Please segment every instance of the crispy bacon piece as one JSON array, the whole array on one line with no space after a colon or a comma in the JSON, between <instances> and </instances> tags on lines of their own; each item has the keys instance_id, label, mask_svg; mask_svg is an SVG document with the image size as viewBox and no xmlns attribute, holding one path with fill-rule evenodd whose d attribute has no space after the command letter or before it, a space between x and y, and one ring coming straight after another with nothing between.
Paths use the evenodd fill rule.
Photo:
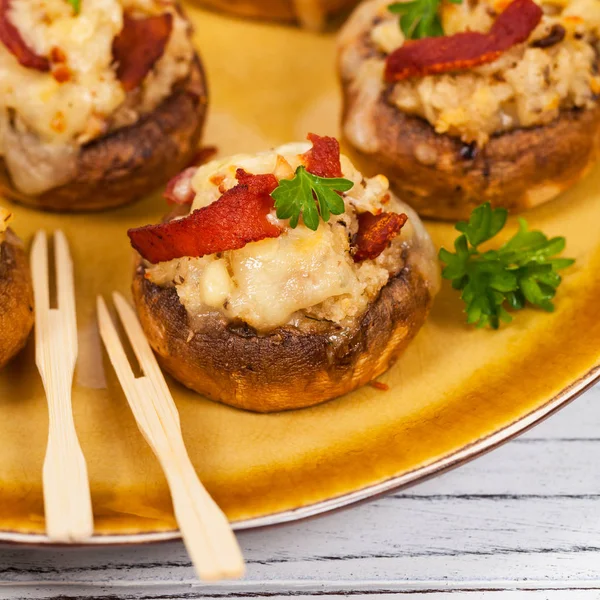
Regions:
<instances>
[{"instance_id":1,"label":"crispy bacon piece","mask_svg":"<svg viewBox=\"0 0 600 600\"><path fill-rule=\"evenodd\" d=\"M166 199L168 204L184 205L188 205L193 202L195 195L191 183L194 175L198 167L207 162L218 152L216 146L207 146L199 149L189 162L189 167L185 169L170 180L167 185L163 197Z\"/></svg>"},{"instance_id":2,"label":"crispy bacon piece","mask_svg":"<svg viewBox=\"0 0 600 600\"><path fill-rule=\"evenodd\" d=\"M134 18L127 14L124 15L123 28L119 35L114 40L112 50L114 59L117 63L117 76L126 91L131 91L139 86L157 61L162 57L171 34L173 25L173 17L169 12L161 15L141 18Z\"/></svg>"},{"instance_id":3,"label":"crispy bacon piece","mask_svg":"<svg viewBox=\"0 0 600 600\"><path fill-rule=\"evenodd\" d=\"M359 229L354 242L355 248L353 258L355 262L359 262L369 259L375 259L385 250L389 242L394 239L406 222L408 217L405 213L400 214L391 212L384 212L377 215L368 212L358 214Z\"/></svg>"},{"instance_id":4,"label":"crispy bacon piece","mask_svg":"<svg viewBox=\"0 0 600 600\"><path fill-rule=\"evenodd\" d=\"M382 391L389 391L390 387L389 385L382 382L376 381L372 381L367 384L375 389Z\"/></svg>"},{"instance_id":5,"label":"crispy bacon piece","mask_svg":"<svg viewBox=\"0 0 600 600\"><path fill-rule=\"evenodd\" d=\"M57 46L52 46L50 53L50 58L53 64L63 64L67 62L67 56L61 48Z\"/></svg>"},{"instance_id":6,"label":"crispy bacon piece","mask_svg":"<svg viewBox=\"0 0 600 600\"><path fill-rule=\"evenodd\" d=\"M273 207L273 200L270 195L279 184L276 178L273 174L251 175L239 168L235 174L239 184L226 192L215 202L190 214L186 217L162 224L130 229L128 233L133 247L149 262L156 263L182 257L198 257L219 252L241 248L248 243L268 238L278 237L282 230L268 220L267 216Z\"/></svg>"},{"instance_id":7,"label":"crispy bacon piece","mask_svg":"<svg viewBox=\"0 0 600 600\"><path fill-rule=\"evenodd\" d=\"M197 167L189 167L175 176L169 181L163 194L163 196L167 201L168 204L184 205L192 204L195 197L195 192L193 191L191 182L197 170Z\"/></svg>"},{"instance_id":8,"label":"crispy bacon piece","mask_svg":"<svg viewBox=\"0 0 600 600\"><path fill-rule=\"evenodd\" d=\"M389 82L399 81L409 78L454 71L466 70L479 65L492 62L508 49L527 40L542 18L542 9L532 0L514 0L497 18L488 33L473 32L469 31L449 36L422 39L409 42L392 52L387 58L385 72L385 80Z\"/></svg>"},{"instance_id":9,"label":"crispy bacon piece","mask_svg":"<svg viewBox=\"0 0 600 600\"><path fill-rule=\"evenodd\" d=\"M10 22L9 15L11 0L0 0L0 41L15 57L22 66L40 71L45 72L50 70L50 61L45 57L39 55L29 47L16 27Z\"/></svg>"},{"instance_id":10,"label":"crispy bacon piece","mask_svg":"<svg viewBox=\"0 0 600 600\"><path fill-rule=\"evenodd\" d=\"M330 178L342 177L340 158L340 148L338 140L336 138L325 136L322 137L313 133L309 133L307 139L312 142L313 147L304 154L303 158L307 171L319 177Z\"/></svg>"}]
</instances>

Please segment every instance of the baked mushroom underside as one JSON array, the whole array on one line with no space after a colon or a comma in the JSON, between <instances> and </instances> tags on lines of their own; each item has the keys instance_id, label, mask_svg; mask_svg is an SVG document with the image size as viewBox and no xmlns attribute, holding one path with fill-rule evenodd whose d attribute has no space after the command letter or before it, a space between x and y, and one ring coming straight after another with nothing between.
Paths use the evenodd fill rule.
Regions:
<instances>
[{"instance_id":1,"label":"baked mushroom underside","mask_svg":"<svg viewBox=\"0 0 600 600\"><path fill-rule=\"evenodd\" d=\"M373 151L364 151L345 136L350 155L366 173L384 172L401 197L424 217L450 220L467 219L473 208L488 200L494 206L502 206L515 213L523 211L548 201L570 187L588 172L598 159L600 144L600 107L566 110L551 124L526 129L522 128L493 136L483 148L465 144L458 139L445 134L438 134L425 119L403 113L390 103L383 92L378 101L374 104L368 117L377 144ZM343 114L348 115L360 98L344 83L345 108Z\"/></svg>"},{"instance_id":2,"label":"baked mushroom underside","mask_svg":"<svg viewBox=\"0 0 600 600\"><path fill-rule=\"evenodd\" d=\"M307 407L345 394L367 383L385 372L398 358L423 325L430 309L433 296L430 288L417 268L411 267L410 263L384 286L378 296L353 326L344 329L330 322L317 321L307 327L283 326L261 335L243 323L229 322L216 317L207 317L200 321L190 319L174 288L158 286L144 278L144 267L140 261L136 270L133 285L133 297L145 332L163 368L184 385L214 400L240 408L258 412L269 412Z\"/></svg>"},{"instance_id":3,"label":"baked mushroom underside","mask_svg":"<svg viewBox=\"0 0 600 600\"><path fill-rule=\"evenodd\" d=\"M203 128L207 105L207 85L201 62L196 58L187 79L175 86L171 94L155 110L141 118L133 125L116 130L81 147L77 160L75 177L68 183L34 196L23 194L13 185L4 160L0 159L0 193L14 201L51 211L93 211L115 207L129 203L153 191L165 183L175 174L188 165L196 152Z\"/></svg>"},{"instance_id":4,"label":"baked mushroom underside","mask_svg":"<svg viewBox=\"0 0 600 600\"><path fill-rule=\"evenodd\" d=\"M5 235L5 239L0 245L0 368L4 366L16 353L22 349L26 342L34 322L33 309L33 291L28 261L22 243L12 231L8 230Z\"/></svg>"}]
</instances>

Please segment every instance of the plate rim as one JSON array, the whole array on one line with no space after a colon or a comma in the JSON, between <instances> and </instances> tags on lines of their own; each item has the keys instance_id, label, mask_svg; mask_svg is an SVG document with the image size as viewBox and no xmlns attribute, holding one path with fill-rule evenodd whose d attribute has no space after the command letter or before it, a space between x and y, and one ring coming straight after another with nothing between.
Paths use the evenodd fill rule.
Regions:
<instances>
[{"instance_id":1,"label":"plate rim","mask_svg":"<svg viewBox=\"0 0 600 600\"><path fill-rule=\"evenodd\" d=\"M588 372L568 385L542 405L502 428L437 459L430 463L404 473L344 494L299 507L262 516L232 522L232 526L235 531L244 531L261 529L301 521L361 504L393 492L401 490L451 470L491 451L535 426L571 402L600 381L600 359ZM81 547L134 546L180 540L182 536L177 528L172 530L129 534L96 534L87 542L69 543L59 543L51 541L45 534L25 533L8 530L0 530L0 544L34 547Z\"/></svg>"}]
</instances>

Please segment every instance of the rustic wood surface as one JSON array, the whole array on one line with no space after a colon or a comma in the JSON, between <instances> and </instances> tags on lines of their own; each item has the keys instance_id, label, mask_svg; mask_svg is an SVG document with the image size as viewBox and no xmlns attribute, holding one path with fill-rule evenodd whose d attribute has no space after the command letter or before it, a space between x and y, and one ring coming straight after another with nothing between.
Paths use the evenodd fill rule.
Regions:
<instances>
[{"instance_id":1,"label":"rustic wood surface","mask_svg":"<svg viewBox=\"0 0 600 600\"><path fill-rule=\"evenodd\" d=\"M38 550L14 547L0 549L0 598L96 597L113 598L239 598L253 596L277 599L292 596L300 600L322 596L332 599L351 595L393 598L406 595L418 600L498 599L502 600L600 599L600 387L596 387L541 425L499 449L456 470L412 488L336 514L278 528L239 534L248 565L248 576L240 582L206 586L196 581L182 544L172 543L133 548Z\"/></svg>"}]
</instances>

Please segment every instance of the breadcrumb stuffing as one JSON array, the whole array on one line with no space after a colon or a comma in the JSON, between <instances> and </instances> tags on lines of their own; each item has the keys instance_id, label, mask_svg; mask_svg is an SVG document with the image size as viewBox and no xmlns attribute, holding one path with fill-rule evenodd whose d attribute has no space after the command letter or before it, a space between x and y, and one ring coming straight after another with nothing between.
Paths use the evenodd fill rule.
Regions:
<instances>
[{"instance_id":1,"label":"breadcrumb stuffing","mask_svg":"<svg viewBox=\"0 0 600 600\"><path fill-rule=\"evenodd\" d=\"M600 3L595 0L565 0L561 2L538 2L544 10L544 16L528 42L514 47L492 63L461 72L433 75L401 81L394 85L391 100L401 111L425 118L438 132L460 138L466 143L476 143L483 147L493 134L552 123L562 110L595 106L600 83L597 72L598 34L600 27ZM507 3L499 0L479 0L460 4L444 3L441 15L446 35L468 30L487 31L493 22L493 15L502 10ZM393 30L399 30L397 17L382 7L377 11L378 23L370 30L371 42L384 56L403 44L403 36ZM546 46L540 42L560 32L561 39ZM374 0L375 5L384 3Z\"/></svg>"},{"instance_id":2,"label":"breadcrumb stuffing","mask_svg":"<svg viewBox=\"0 0 600 600\"><path fill-rule=\"evenodd\" d=\"M11 52L0 42L0 156L5 158L14 183L25 193L40 193L61 184L73 171L74 149L110 131L133 123L156 108L170 93L174 85L189 73L194 50L189 35L189 25L177 10L174 0L83 0L79 14L75 14L70 3L63 0L11 0L9 18L29 47L38 54L51 60L51 70L47 72L21 66ZM127 94L118 80L112 51L113 41L122 29L125 10L136 16L146 16L170 12L173 16L173 31L164 53L139 88ZM37 173L31 189L25 189L29 179L27 169L42 157L53 165L42 179Z\"/></svg>"},{"instance_id":3,"label":"breadcrumb stuffing","mask_svg":"<svg viewBox=\"0 0 600 600\"><path fill-rule=\"evenodd\" d=\"M419 269L434 292L439 284L439 274L433 246L417 215L390 193L388 180L381 175L366 180L346 157L341 156L342 176L354 182L354 187L345 194L345 213L333 217L326 223L321 221L317 231L311 231L301 223L294 229L288 228L277 238L250 243L240 249L198 258L185 258L146 266L146 277L159 286L174 286L182 303L193 319L211 314L230 320L242 320L258 331L268 331L279 326L296 324L303 319L322 320L346 326L363 314L392 276L398 274L411 260L411 266ZM216 200L224 190L236 185L235 171L239 166L254 174L270 173L291 177L300 162L300 155L311 146L306 144L291 144L270 152L253 155L240 155L224 160L212 162L199 168L192 181L196 196L192 211ZM352 256L352 241L358 229L358 214L367 211L377 214L382 211L405 212L410 218L400 233L376 259L355 263Z\"/></svg>"}]
</instances>

